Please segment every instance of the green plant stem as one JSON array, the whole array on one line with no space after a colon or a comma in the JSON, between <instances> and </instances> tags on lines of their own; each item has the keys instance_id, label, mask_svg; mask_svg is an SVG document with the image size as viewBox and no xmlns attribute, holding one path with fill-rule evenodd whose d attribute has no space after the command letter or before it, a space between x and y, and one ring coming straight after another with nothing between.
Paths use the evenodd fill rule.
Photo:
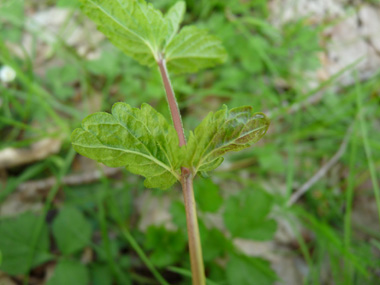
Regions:
<instances>
[{"instance_id":1,"label":"green plant stem","mask_svg":"<svg viewBox=\"0 0 380 285\"><path fill-rule=\"evenodd\" d=\"M196 209L196 204L194 196L193 185L193 176L187 168L182 168L182 174L181 181L184 199L186 213L187 227L189 242L190 257L192 276L192 283L195 285L202 285L206 284L205 281L204 267L202 255L202 250L199 231Z\"/></svg>"},{"instance_id":2,"label":"green plant stem","mask_svg":"<svg viewBox=\"0 0 380 285\"><path fill-rule=\"evenodd\" d=\"M191 172L188 168L182 167L181 172L181 182L183 193L186 213L187 227L189 242L190 259L192 275L192 285L206 285L204 267L202 255L202 250L199 231L193 187L193 176ZM186 141L183 128L180 111L179 110L177 101L172 87L167 69L165 60L161 57L158 63L159 68L163 82L174 126L176 130L179 140L179 147L186 145Z\"/></svg>"}]
</instances>

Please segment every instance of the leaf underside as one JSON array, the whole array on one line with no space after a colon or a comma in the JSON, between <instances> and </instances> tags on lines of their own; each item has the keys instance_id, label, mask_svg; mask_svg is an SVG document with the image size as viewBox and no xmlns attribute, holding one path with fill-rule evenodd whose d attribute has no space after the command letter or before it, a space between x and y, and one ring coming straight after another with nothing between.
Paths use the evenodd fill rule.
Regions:
<instances>
[{"instance_id":1,"label":"leaf underside","mask_svg":"<svg viewBox=\"0 0 380 285\"><path fill-rule=\"evenodd\" d=\"M222 155L231 151L239 151L249 147L263 137L269 127L270 121L263 113L255 113L250 105L236 108L229 110L226 105L222 109L214 113L210 112L206 118L201 123L190 136L187 147L185 164L196 172L201 171L209 171L214 169L220 165L223 160Z\"/></svg>"},{"instance_id":2,"label":"leaf underside","mask_svg":"<svg viewBox=\"0 0 380 285\"><path fill-rule=\"evenodd\" d=\"M168 64L168 68L171 72L178 73L190 73L195 72L201 69L212 67L222 63L226 60L227 54L219 39L216 37L208 34L206 30L200 29L194 26L188 26L183 28L180 32L165 49L165 58Z\"/></svg>"},{"instance_id":3,"label":"leaf underside","mask_svg":"<svg viewBox=\"0 0 380 285\"><path fill-rule=\"evenodd\" d=\"M174 127L168 123L164 117L147 104L143 104L140 109L130 107L127 103L115 103L112 109L112 114L101 112L96 113L89 116L82 121L82 127L74 130L71 139L74 148L78 153L112 167L118 167L125 166L127 170L135 174L141 175L146 178L144 185L149 188L157 188L166 189L173 185L179 178L180 174L180 161L181 157L178 143L178 139Z\"/></svg>"},{"instance_id":4,"label":"leaf underside","mask_svg":"<svg viewBox=\"0 0 380 285\"><path fill-rule=\"evenodd\" d=\"M82 122L82 128L75 129L71 137L74 149L81 154L111 167L124 167L131 172L146 177L144 185L149 188L156 188L167 189L180 179L182 165L193 170L193 174L210 171L216 168L222 163L224 154L231 151L238 151L249 147L260 139L266 132L270 122L263 113L254 113L251 107L245 106L228 110L226 106L214 113L212 111L190 135L188 143L185 147L180 148L178 138L174 127L159 113L147 104L143 104L140 109L132 107L125 103L115 103L112 109L112 114L100 112L87 116Z\"/></svg>"},{"instance_id":5,"label":"leaf underside","mask_svg":"<svg viewBox=\"0 0 380 285\"><path fill-rule=\"evenodd\" d=\"M164 40L168 32L168 27L162 13L158 10L153 8L152 4L148 4L144 1L128 0L108 1L110 0L81 0L83 12L97 24L99 30L106 35L113 44L120 49L127 55L133 58L143 65L152 65L155 61L158 49Z\"/></svg>"},{"instance_id":6,"label":"leaf underside","mask_svg":"<svg viewBox=\"0 0 380 285\"><path fill-rule=\"evenodd\" d=\"M113 44L120 49L127 55L133 58L143 65L151 66L156 62L163 58L167 61L169 71L176 73L183 73L194 72L200 69L211 67L224 62L226 58L226 52L219 39L209 34L204 30L191 26L184 28L178 33L185 10L185 2L180 1L171 7L165 16L159 10L142 0L120 0L116 1L102 0L81 0L83 12L97 24L99 30L106 35Z\"/></svg>"}]
</instances>

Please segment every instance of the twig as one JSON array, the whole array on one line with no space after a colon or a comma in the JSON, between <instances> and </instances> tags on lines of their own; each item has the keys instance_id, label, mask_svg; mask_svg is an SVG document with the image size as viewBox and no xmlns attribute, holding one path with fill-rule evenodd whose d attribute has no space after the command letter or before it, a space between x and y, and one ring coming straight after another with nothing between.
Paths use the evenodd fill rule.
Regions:
<instances>
[{"instance_id":1,"label":"twig","mask_svg":"<svg viewBox=\"0 0 380 285\"><path fill-rule=\"evenodd\" d=\"M292 205L304 194L319 180L334 166L343 155L345 152L352 132L353 126L352 124L348 129L342 142L338 150L332 158L324 165L305 183L294 193L292 195L289 200L287 204L287 206L291 206Z\"/></svg>"}]
</instances>

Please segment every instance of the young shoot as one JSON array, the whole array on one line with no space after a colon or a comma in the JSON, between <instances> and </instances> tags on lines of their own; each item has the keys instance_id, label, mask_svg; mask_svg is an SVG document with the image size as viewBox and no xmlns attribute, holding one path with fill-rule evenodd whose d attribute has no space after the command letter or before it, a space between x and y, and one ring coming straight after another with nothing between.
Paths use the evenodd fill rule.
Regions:
<instances>
[{"instance_id":1,"label":"young shoot","mask_svg":"<svg viewBox=\"0 0 380 285\"><path fill-rule=\"evenodd\" d=\"M251 106L246 106L230 109L226 106L215 112L210 112L195 130L186 139L176 98L168 73L191 73L223 63L226 58L226 52L219 39L205 31L194 26L179 27L185 11L185 1L177 2L165 15L144 1L128 0L111 1L99 0L82 0L82 11L97 24L99 30L105 34L114 45L141 64L151 67L156 66L160 71L171 115L172 123L148 104L143 104L139 109L122 102L114 104L111 113L99 112L88 116L82 122L82 127L74 130L71 138L74 149L80 154L112 167L124 167L130 172L145 177L144 185L148 188L168 189L178 181L182 187L186 212L191 267L193 284L202 285L206 283L193 187L193 179L197 174L212 171L222 163L224 154L231 151L239 151L249 147L260 139L266 132L269 126L269 121L263 113L254 112Z\"/></svg>"}]
</instances>

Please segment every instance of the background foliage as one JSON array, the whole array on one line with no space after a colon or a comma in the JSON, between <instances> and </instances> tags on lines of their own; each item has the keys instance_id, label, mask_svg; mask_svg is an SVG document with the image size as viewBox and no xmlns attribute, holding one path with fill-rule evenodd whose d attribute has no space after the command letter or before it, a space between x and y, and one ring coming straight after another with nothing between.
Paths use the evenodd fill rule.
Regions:
<instances>
[{"instance_id":1,"label":"background foliage","mask_svg":"<svg viewBox=\"0 0 380 285\"><path fill-rule=\"evenodd\" d=\"M184 22L210 31L221 39L228 53L227 63L216 68L189 75L171 75L187 129L194 129L210 110L217 111L223 103L232 108L247 104L271 117L270 130L258 145L241 153L228 155L220 168L205 178L198 177L195 183L196 198L200 215L200 228L209 284L378 284L380 263L379 176L380 155L379 108L379 67L375 66L367 76L356 71L361 61L353 58L333 75L318 76L325 66L323 55L329 54L329 35L325 31L358 11L364 3L344 6L344 14L337 20L314 21L312 17L298 18L279 24L273 18L273 1L196 1L188 0ZM15 81L0 84L0 190L0 282L42 284L158 284L130 244L129 234L140 244L153 264L170 284L190 284L185 213L178 185L168 191L145 190L142 177L136 177L123 170L105 168L75 154L69 139L70 134L88 114L97 111L110 111L112 104L121 101L138 108L145 101L170 118L159 73L155 68L143 67L123 54L95 30L94 25L81 13L76 0L42 1L0 1L0 65L12 66L17 75ZM175 0L153 1L156 6L166 12ZM319 171L325 171L311 184L304 184ZM306 189L300 197L291 196L301 189ZM373 1L368 6L375 11L379 6Z\"/></svg>"}]
</instances>

